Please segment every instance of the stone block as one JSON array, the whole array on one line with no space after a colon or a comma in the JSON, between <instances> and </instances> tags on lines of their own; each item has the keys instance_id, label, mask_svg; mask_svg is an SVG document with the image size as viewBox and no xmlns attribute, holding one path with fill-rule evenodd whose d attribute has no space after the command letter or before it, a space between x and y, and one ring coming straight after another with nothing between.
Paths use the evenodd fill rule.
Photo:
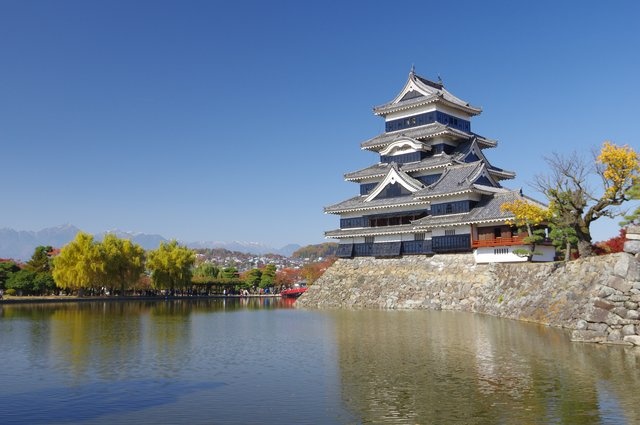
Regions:
<instances>
[{"instance_id":1,"label":"stone block","mask_svg":"<svg viewBox=\"0 0 640 425\"><path fill-rule=\"evenodd\" d=\"M626 227L626 239L631 240L640 240L640 225L631 225Z\"/></svg>"},{"instance_id":2,"label":"stone block","mask_svg":"<svg viewBox=\"0 0 640 425\"><path fill-rule=\"evenodd\" d=\"M615 293L617 291L609 286L603 285L599 288L598 297L603 298L605 298Z\"/></svg>"},{"instance_id":3,"label":"stone block","mask_svg":"<svg viewBox=\"0 0 640 425\"><path fill-rule=\"evenodd\" d=\"M590 330L574 330L571 335L571 340L575 342L588 342L592 343L605 342L608 336L603 332ZM640 345L640 335L639 337L639 341L638 345ZM624 338L629 338L628 336ZM633 342L632 340L628 342Z\"/></svg>"},{"instance_id":4,"label":"stone block","mask_svg":"<svg viewBox=\"0 0 640 425\"><path fill-rule=\"evenodd\" d=\"M600 308L604 310L611 310L615 308L615 304L611 302L601 299L596 299L593 303L594 307Z\"/></svg>"},{"instance_id":5,"label":"stone block","mask_svg":"<svg viewBox=\"0 0 640 425\"><path fill-rule=\"evenodd\" d=\"M629 342L637 346L640 346L640 335L629 335L627 336L626 336L622 339L626 342Z\"/></svg>"},{"instance_id":6,"label":"stone block","mask_svg":"<svg viewBox=\"0 0 640 425\"><path fill-rule=\"evenodd\" d=\"M609 311L604 309L593 306L587 308L585 316L585 320L592 322L600 323L605 322L609 314Z\"/></svg>"},{"instance_id":7,"label":"stone block","mask_svg":"<svg viewBox=\"0 0 640 425\"><path fill-rule=\"evenodd\" d=\"M625 303L624 301L624 307L629 310L637 310L639 305L638 303L630 301L626 301Z\"/></svg>"},{"instance_id":8,"label":"stone block","mask_svg":"<svg viewBox=\"0 0 640 425\"><path fill-rule=\"evenodd\" d=\"M614 294L606 298L608 301L613 302L622 302L630 300L630 296L626 295L622 295Z\"/></svg>"},{"instance_id":9,"label":"stone block","mask_svg":"<svg viewBox=\"0 0 640 425\"><path fill-rule=\"evenodd\" d=\"M588 323L587 328L587 330L600 332L605 333L608 331L609 327L606 323Z\"/></svg>"},{"instance_id":10,"label":"stone block","mask_svg":"<svg viewBox=\"0 0 640 425\"><path fill-rule=\"evenodd\" d=\"M636 333L635 325L629 324L630 325L625 325L622 329L622 335L625 336L631 335L635 335Z\"/></svg>"},{"instance_id":11,"label":"stone block","mask_svg":"<svg viewBox=\"0 0 640 425\"><path fill-rule=\"evenodd\" d=\"M626 313L625 318L628 319L632 320L636 320L640 319L640 313L636 310L628 310Z\"/></svg>"},{"instance_id":12,"label":"stone block","mask_svg":"<svg viewBox=\"0 0 640 425\"><path fill-rule=\"evenodd\" d=\"M621 341L623 336L621 331L616 329L616 330L611 331L607 336L607 341L613 342L616 341Z\"/></svg>"},{"instance_id":13,"label":"stone block","mask_svg":"<svg viewBox=\"0 0 640 425\"><path fill-rule=\"evenodd\" d=\"M629 239L624 242L623 249L626 252L632 254L636 254L640 253L640 240L629 240Z\"/></svg>"},{"instance_id":14,"label":"stone block","mask_svg":"<svg viewBox=\"0 0 640 425\"><path fill-rule=\"evenodd\" d=\"M632 287L632 283L619 276L611 276L607 281L606 285L619 291L623 293L628 292Z\"/></svg>"},{"instance_id":15,"label":"stone block","mask_svg":"<svg viewBox=\"0 0 640 425\"><path fill-rule=\"evenodd\" d=\"M622 318L626 318L628 310L623 307L616 307L611 310L612 313L617 315Z\"/></svg>"},{"instance_id":16,"label":"stone block","mask_svg":"<svg viewBox=\"0 0 640 425\"><path fill-rule=\"evenodd\" d=\"M588 322L585 320L580 319L579 321L578 319L576 326L576 330L586 330L588 326Z\"/></svg>"}]
</instances>

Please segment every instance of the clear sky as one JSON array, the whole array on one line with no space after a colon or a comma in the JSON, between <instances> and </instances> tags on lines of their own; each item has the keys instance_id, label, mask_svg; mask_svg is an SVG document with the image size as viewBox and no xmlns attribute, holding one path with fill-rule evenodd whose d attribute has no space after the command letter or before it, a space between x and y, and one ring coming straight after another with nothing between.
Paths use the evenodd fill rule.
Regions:
<instances>
[{"instance_id":1,"label":"clear sky","mask_svg":"<svg viewBox=\"0 0 640 425\"><path fill-rule=\"evenodd\" d=\"M0 181L4 190L0 207L0 226L31 231L68 223L92 233L112 229L159 234L185 241L254 241L276 246L323 242L323 232L338 227L338 216L323 214L323 207L358 194L358 185L343 181L343 174L378 162L375 153L360 151L359 143L383 131L383 119L373 116L371 107L390 101L402 88L413 64L420 76L443 80L448 90L484 111L472 121L472 131L499 141L498 147L484 151L493 165L517 172L517 178L503 183L542 200L529 186L535 175L545 171L544 154L580 151L587 155L606 140L639 148L640 1L405 1L401 2L295 1L136 1L0 0ZM594 227L595 241L617 235L617 221Z\"/></svg>"}]
</instances>

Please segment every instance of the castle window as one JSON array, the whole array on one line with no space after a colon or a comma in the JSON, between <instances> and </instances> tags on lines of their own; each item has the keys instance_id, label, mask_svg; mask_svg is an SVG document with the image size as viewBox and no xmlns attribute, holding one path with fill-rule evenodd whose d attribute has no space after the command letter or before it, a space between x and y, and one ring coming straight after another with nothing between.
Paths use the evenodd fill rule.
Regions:
<instances>
[{"instance_id":1,"label":"castle window","mask_svg":"<svg viewBox=\"0 0 640 425\"><path fill-rule=\"evenodd\" d=\"M375 237L373 236L366 236L365 239L365 243L370 244L374 243L375 239Z\"/></svg>"},{"instance_id":2,"label":"castle window","mask_svg":"<svg viewBox=\"0 0 640 425\"><path fill-rule=\"evenodd\" d=\"M421 241L425 240L425 233L417 233L415 234L414 235L414 240L417 241Z\"/></svg>"},{"instance_id":3,"label":"castle window","mask_svg":"<svg viewBox=\"0 0 640 425\"><path fill-rule=\"evenodd\" d=\"M455 229L446 229L445 232L445 236L452 236L456 234L455 231Z\"/></svg>"}]
</instances>

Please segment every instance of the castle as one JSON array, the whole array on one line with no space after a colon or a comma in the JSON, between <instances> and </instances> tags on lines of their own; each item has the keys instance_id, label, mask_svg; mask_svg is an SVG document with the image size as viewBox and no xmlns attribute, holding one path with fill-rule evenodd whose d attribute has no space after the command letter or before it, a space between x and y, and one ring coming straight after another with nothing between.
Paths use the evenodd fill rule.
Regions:
<instances>
[{"instance_id":1,"label":"castle","mask_svg":"<svg viewBox=\"0 0 640 425\"><path fill-rule=\"evenodd\" d=\"M500 208L502 204L520 199L539 204L518 191L503 188L500 181L515 178L515 173L491 165L484 154L485 149L496 147L498 142L471 132L471 118L481 113L480 109L455 96L446 89L441 81L435 82L417 75L412 68L405 86L393 100L373 109L374 114L385 119L385 129L383 133L361 143L361 149L379 153L379 162L366 168L345 174L345 180L359 184L359 195L325 208L325 213L340 215L340 229L324 232L327 237L339 239L338 256L344 258L359 256L389 257L457 252L473 252L476 263L527 261L513 251L529 248L510 222L516 217ZM554 248L547 243L537 248L532 261L552 261L555 254Z\"/></svg>"}]
</instances>

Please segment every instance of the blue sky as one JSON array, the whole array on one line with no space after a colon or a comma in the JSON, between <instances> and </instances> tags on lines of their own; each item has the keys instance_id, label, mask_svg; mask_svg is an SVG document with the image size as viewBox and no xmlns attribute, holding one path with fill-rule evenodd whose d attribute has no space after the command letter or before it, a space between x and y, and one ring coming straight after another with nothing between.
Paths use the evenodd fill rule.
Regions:
<instances>
[{"instance_id":1,"label":"blue sky","mask_svg":"<svg viewBox=\"0 0 640 425\"><path fill-rule=\"evenodd\" d=\"M343 181L343 174L376 163L376 154L360 151L359 143L383 131L383 119L373 116L371 107L390 101L403 87L412 64L418 74L435 80L439 74L449 91L484 110L472 123L472 131L499 141L499 147L485 151L492 164L518 173L504 184L541 199L528 185L536 174L545 172L544 154L580 151L587 155L605 140L638 148L637 134L640 63L639 1L623 0L610 2L410 1L401 2L195 1L54 1L0 0L0 178L4 191L0 208L0 226L32 231L69 222L89 232L117 229L159 234L180 240L253 241L276 246L324 242L323 231L338 227L338 216L324 215L322 207L358 194L358 185ZM617 235L617 220L593 227L595 241Z\"/></svg>"}]
</instances>

